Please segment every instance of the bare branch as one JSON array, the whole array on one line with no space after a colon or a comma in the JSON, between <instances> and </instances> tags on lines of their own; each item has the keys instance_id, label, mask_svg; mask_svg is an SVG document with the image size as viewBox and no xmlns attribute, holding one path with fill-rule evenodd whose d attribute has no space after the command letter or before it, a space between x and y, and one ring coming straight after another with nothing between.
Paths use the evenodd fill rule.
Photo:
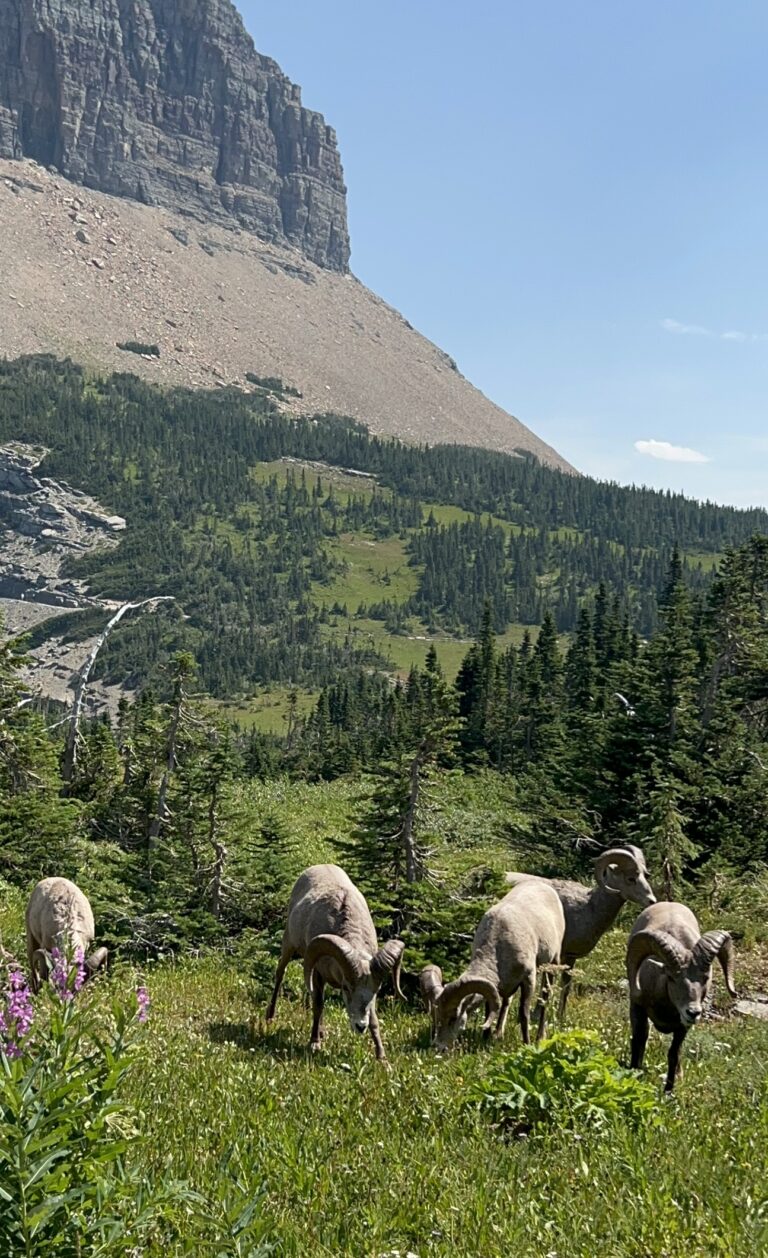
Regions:
<instances>
[{"instance_id":1,"label":"bare branch","mask_svg":"<svg viewBox=\"0 0 768 1258\"><path fill-rule=\"evenodd\" d=\"M65 782L71 782L77 760L77 747L79 730L88 682L98 655L113 629L123 618L129 612L147 607L154 607L163 602L175 602L174 596L154 596L139 602L123 604L109 621L91 649L81 669L75 690L75 697L71 714L62 769L62 777Z\"/></svg>"}]
</instances>

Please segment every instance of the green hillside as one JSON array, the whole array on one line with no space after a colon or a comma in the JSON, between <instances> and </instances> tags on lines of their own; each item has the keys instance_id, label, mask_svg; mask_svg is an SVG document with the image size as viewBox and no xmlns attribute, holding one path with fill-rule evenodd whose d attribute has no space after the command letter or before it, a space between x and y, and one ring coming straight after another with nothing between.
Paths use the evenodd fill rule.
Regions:
<instances>
[{"instance_id":1,"label":"green hillside","mask_svg":"<svg viewBox=\"0 0 768 1258\"><path fill-rule=\"evenodd\" d=\"M424 661L432 640L448 673L454 675L489 601L495 631L519 644L524 627L536 627L549 610L560 634L575 631L581 606L593 600L602 581L618 601L632 628L647 636L658 624L658 597L675 545L682 553L686 582L695 593L707 588L718 556L768 526L767 513L697 504L678 495L618 486L555 472L531 460L460 447L413 448L371 437L360 425L330 415L287 420L268 393L162 391L128 375L100 379L49 358L33 358L0 365L0 439L43 444L50 452L40 469L94 495L130 525L117 550L72 563L71 573L86 578L94 594L111 600L173 594L177 604L157 616L125 624L113 637L98 666L108 680L137 685L159 680L161 667L175 650L190 650L198 661L202 686L217 700L256 695L263 686L296 686L311 694L349 668L371 667L403 672ZM85 637L101 623L98 612L39 629L35 640L64 627L69 635Z\"/></svg>"}]
</instances>

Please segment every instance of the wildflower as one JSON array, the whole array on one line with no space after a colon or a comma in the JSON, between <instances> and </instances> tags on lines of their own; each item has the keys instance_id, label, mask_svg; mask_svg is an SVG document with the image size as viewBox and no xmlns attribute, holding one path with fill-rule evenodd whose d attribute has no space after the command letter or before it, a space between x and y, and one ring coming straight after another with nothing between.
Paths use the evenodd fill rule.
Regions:
<instances>
[{"instance_id":1,"label":"wildflower","mask_svg":"<svg viewBox=\"0 0 768 1258\"><path fill-rule=\"evenodd\" d=\"M143 986L137 989L136 996L138 1006L137 1019L141 1024L147 1022L151 1000L147 988Z\"/></svg>"},{"instance_id":2,"label":"wildflower","mask_svg":"<svg viewBox=\"0 0 768 1258\"><path fill-rule=\"evenodd\" d=\"M21 1056L22 1048L21 1043L30 1031L34 1015L34 1011L31 993L24 977L19 969L11 969L8 974L6 989L3 995L3 1003L0 1007L0 1046L8 1058L16 1058Z\"/></svg>"},{"instance_id":3,"label":"wildflower","mask_svg":"<svg viewBox=\"0 0 768 1258\"><path fill-rule=\"evenodd\" d=\"M53 962L50 978L53 987L63 1001L69 1001L81 988L85 979L85 968L84 953L82 947L75 948L72 964L61 949L54 947L51 951L51 958Z\"/></svg>"}]
</instances>

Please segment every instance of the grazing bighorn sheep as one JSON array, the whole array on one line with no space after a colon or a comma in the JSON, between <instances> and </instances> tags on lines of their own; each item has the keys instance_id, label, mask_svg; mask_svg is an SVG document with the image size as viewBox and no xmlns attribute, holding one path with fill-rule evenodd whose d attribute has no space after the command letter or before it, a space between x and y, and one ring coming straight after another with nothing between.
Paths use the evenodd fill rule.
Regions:
<instances>
[{"instance_id":1,"label":"grazing bighorn sheep","mask_svg":"<svg viewBox=\"0 0 768 1258\"><path fill-rule=\"evenodd\" d=\"M510 1003L515 992L520 989L519 1023L524 1044L530 1043L530 1011L537 980L537 967L558 963L566 921L557 893L543 880L530 879L516 886L483 916L475 934L470 964L458 979L437 990L433 973L426 982L434 1009L434 1043L438 1052L448 1048L464 1029L473 997L481 996L486 1005L485 1037L490 1037L494 1014L498 1013L494 1035L497 1039L503 1036ZM541 993L538 1039L544 1034L546 1004L551 988L551 977L545 973Z\"/></svg>"},{"instance_id":2,"label":"grazing bighorn sheep","mask_svg":"<svg viewBox=\"0 0 768 1258\"><path fill-rule=\"evenodd\" d=\"M325 984L340 988L351 1026L359 1035L370 1029L378 1060L385 1057L375 1005L378 992L385 979L392 973L396 994L401 995L399 977L404 942L392 939L379 948L375 929L365 897L340 867L330 864L311 866L300 875L290 897L287 923L272 996L266 1015L268 1021L272 1020L286 967L294 957L303 957L305 980L313 1000L313 1019L310 1046L313 1051L320 1048Z\"/></svg>"},{"instance_id":3,"label":"grazing bighorn sheep","mask_svg":"<svg viewBox=\"0 0 768 1258\"><path fill-rule=\"evenodd\" d=\"M576 881L555 879L545 879L558 894L564 910L566 925L562 948L564 970L558 1016L563 1019L571 984L573 967L578 959L589 954L616 919L625 901L631 901L644 908L656 902L650 885L643 853L638 847L627 844L606 849L594 862L596 886L590 888ZM514 885L539 876L513 872L504 875L508 884Z\"/></svg>"},{"instance_id":4,"label":"grazing bighorn sheep","mask_svg":"<svg viewBox=\"0 0 768 1258\"><path fill-rule=\"evenodd\" d=\"M627 970L630 994L630 1018L632 1031L631 1068L641 1069L648 1037L650 1019L659 1032L673 1036L668 1055L666 1091L671 1092L680 1070L680 1050L686 1035L701 1017L712 976L712 965L716 956L719 960L729 995L736 996L733 978L733 944L728 932L717 930L701 935L696 917L684 904L673 902L658 902L639 915L630 934L627 951Z\"/></svg>"},{"instance_id":5,"label":"grazing bighorn sheep","mask_svg":"<svg viewBox=\"0 0 768 1258\"><path fill-rule=\"evenodd\" d=\"M428 964L421 971L419 977L419 986L424 1006L430 1015L431 1031L431 1038L434 1043L437 1030L437 1002L444 987L442 971L438 965ZM484 1005L483 997L476 994L467 998L462 1003L462 1023L460 1030L465 1028L468 1014Z\"/></svg>"},{"instance_id":6,"label":"grazing bighorn sheep","mask_svg":"<svg viewBox=\"0 0 768 1258\"><path fill-rule=\"evenodd\" d=\"M104 946L87 955L95 936L95 925L92 911L86 895L69 879L58 877L49 877L39 882L32 891L26 912L26 938L32 990L37 993L51 966L51 952L55 947L67 954L82 950L86 978L91 977L107 964L108 951Z\"/></svg>"}]
</instances>

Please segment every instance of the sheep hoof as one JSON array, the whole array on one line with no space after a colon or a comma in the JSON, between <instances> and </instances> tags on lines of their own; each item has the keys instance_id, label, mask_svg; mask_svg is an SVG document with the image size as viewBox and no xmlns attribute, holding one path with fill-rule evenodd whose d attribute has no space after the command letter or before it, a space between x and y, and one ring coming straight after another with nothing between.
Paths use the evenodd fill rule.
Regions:
<instances>
[{"instance_id":1,"label":"sheep hoof","mask_svg":"<svg viewBox=\"0 0 768 1258\"><path fill-rule=\"evenodd\" d=\"M322 1044L320 1040L310 1042L310 1049L312 1053L316 1053L322 1051Z\"/></svg>"}]
</instances>

